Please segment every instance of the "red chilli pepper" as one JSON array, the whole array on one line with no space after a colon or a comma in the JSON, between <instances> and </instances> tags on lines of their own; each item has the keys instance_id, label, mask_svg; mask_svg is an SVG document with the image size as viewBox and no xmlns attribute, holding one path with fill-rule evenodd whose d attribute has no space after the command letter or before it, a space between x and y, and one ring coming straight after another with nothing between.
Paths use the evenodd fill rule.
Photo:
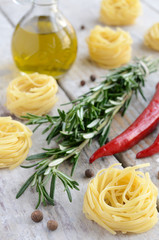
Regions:
<instances>
[{"instance_id":1,"label":"red chilli pepper","mask_svg":"<svg viewBox=\"0 0 159 240\"><path fill-rule=\"evenodd\" d=\"M135 122L130 125L125 131L105 145L100 148L92 155L90 159L90 163L94 162L97 159L101 157L106 156L112 155L117 153L125 151L133 146L146 136L153 131L153 130L157 125L159 121L159 82L156 87L156 91L154 96L153 97L153 98L147 107L142 113L135 121Z\"/></svg>"},{"instance_id":2,"label":"red chilli pepper","mask_svg":"<svg viewBox=\"0 0 159 240\"><path fill-rule=\"evenodd\" d=\"M137 152L136 158L142 158L151 156L157 153L159 153L159 134L153 144L149 147L143 150L138 153Z\"/></svg>"}]
</instances>

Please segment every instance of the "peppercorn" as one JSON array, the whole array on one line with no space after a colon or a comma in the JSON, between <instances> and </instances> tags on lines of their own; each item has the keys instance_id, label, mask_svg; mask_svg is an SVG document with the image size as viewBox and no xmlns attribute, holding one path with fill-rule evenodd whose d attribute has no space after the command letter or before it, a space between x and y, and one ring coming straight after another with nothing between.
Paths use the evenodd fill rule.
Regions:
<instances>
[{"instance_id":1,"label":"peppercorn","mask_svg":"<svg viewBox=\"0 0 159 240\"><path fill-rule=\"evenodd\" d=\"M47 226L49 230L53 231L57 229L58 227L58 223L54 220L50 220L47 222Z\"/></svg>"},{"instance_id":2,"label":"peppercorn","mask_svg":"<svg viewBox=\"0 0 159 240\"><path fill-rule=\"evenodd\" d=\"M83 80L82 79L80 83L82 87L83 86L85 85L85 81Z\"/></svg>"},{"instance_id":3,"label":"peppercorn","mask_svg":"<svg viewBox=\"0 0 159 240\"><path fill-rule=\"evenodd\" d=\"M157 199L157 211L159 211L159 199Z\"/></svg>"},{"instance_id":4,"label":"peppercorn","mask_svg":"<svg viewBox=\"0 0 159 240\"><path fill-rule=\"evenodd\" d=\"M85 26L83 25L81 25L80 29L83 30L85 29Z\"/></svg>"},{"instance_id":5,"label":"peppercorn","mask_svg":"<svg viewBox=\"0 0 159 240\"><path fill-rule=\"evenodd\" d=\"M88 178L90 178L94 176L94 171L91 169L87 169L85 172L85 176Z\"/></svg>"},{"instance_id":6,"label":"peppercorn","mask_svg":"<svg viewBox=\"0 0 159 240\"><path fill-rule=\"evenodd\" d=\"M42 221L43 217L43 213L39 210L34 211L31 215L31 219L35 222L38 222Z\"/></svg>"},{"instance_id":7,"label":"peppercorn","mask_svg":"<svg viewBox=\"0 0 159 240\"><path fill-rule=\"evenodd\" d=\"M105 142L106 143L110 142L109 141L109 139L108 136Z\"/></svg>"},{"instance_id":8,"label":"peppercorn","mask_svg":"<svg viewBox=\"0 0 159 240\"><path fill-rule=\"evenodd\" d=\"M96 76L93 74L91 76L90 74L90 79L93 83L96 79Z\"/></svg>"}]
</instances>

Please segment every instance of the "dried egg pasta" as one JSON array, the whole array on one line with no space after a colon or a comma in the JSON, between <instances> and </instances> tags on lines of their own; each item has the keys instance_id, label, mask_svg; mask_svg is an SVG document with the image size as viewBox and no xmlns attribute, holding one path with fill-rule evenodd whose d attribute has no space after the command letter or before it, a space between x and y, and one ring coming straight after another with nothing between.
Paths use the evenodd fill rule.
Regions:
<instances>
[{"instance_id":1,"label":"dried egg pasta","mask_svg":"<svg viewBox=\"0 0 159 240\"><path fill-rule=\"evenodd\" d=\"M121 25L129 25L134 23L136 18L140 15L141 11L141 5L139 0L102 0L101 4L100 15L100 20L104 23L110 25L118 26Z\"/></svg>"},{"instance_id":2,"label":"dried egg pasta","mask_svg":"<svg viewBox=\"0 0 159 240\"><path fill-rule=\"evenodd\" d=\"M159 51L159 23L155 23L148 31L145 35L144 40L145 45L155 50Z\"/></svg>"},{"instance_id":3,"label":"dried egg pasta","mask_svg":"<svg viewBox=\"0 0 159 240\"><path fill-rule=\"evenodd\" d=\"M31 138L32 132L30 129L23 124L19 122L14 120L10 117L0 117L0 168L8 168L12 169L16 167L22 163L26 157L32 144Z\"/></svg>"},{"instance_id":4,"label":"dried egg pasta","mask_svg":"<svg viewBox=\"0 0 159 240\"><path fill-rule=\"evenodd\" d=\"M130 61L131 55L131 48L132 40L130 34L126 32L119 28L115 31L108 27L95 26L95 28L91 30L90 36L87 38L87 42L91 59L97 63L100 67L110 69L118 67Z\"/></svg>"},{"instance_id":5,"label":"dried egg pasta","mask_svg":"<svg viewBox=\"0 0 159 240\"><path fill-rule=\"evenodd\" d=\"M10 112L15 114L18 117L23 116L29 113L37 115L44 115L49 112L57 100L56 94L58 89L58 86L55 79L51 76L49 76L42 74L35 73L29 75L25 74L21 76L14 79L9 85L7 89L7 101L6 105Z\"/></svg>"},{"instance_id":6,"label":"dried egg pasta","mask_svg":"<svg viewBox=\"0 0 159 240\"><path fill-rule=\"evenodd\" d=\"M124 169L118 169L113 167L116 165L121 165L119 164L114 164L107 169L103 169L97 173L96 177L90 181L84 199L83 211L88 219L93 220L111 233L116 235L116 231L120 231L123 233L131 232L136 233L140 233L145 232L152 228L157 222L157 214L156 203L158 191L156 187L151 180L148 172L144 173L137 169L145 167L150 165L148 164L143 164L132 167L128 167Z\"/></svg>"}]
</instances>

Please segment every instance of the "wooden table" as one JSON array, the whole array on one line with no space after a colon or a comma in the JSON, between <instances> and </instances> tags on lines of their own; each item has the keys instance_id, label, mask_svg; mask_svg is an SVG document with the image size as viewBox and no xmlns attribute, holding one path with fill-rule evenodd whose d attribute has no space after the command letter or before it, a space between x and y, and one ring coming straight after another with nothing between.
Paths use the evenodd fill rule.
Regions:
<instances>
[{"instance_id":1,"label":"wooden table","mask_svg":"<svg viewBox=\"0 0 159 240\"><path fill-rule=\"evenodd\" d=\"M26 170L19 167L11 171L5 169L0 171L0 240L52 240L56 239L61 240L75 240L88 239L86 240L109 239L142 240L147 239L158 240L159 230L159 222L153 229L146 233L138 235L132 234L123 235L119 233L114 237L95 223L87 220L82 212L83 199L89 179L84 178L84 173L85 169L90 167L88 161L90 156L98 146L98 143L94 141L90 147L86 147L81 155L74 177L80 183L80 192L72 191L73 201L71 204L63 192L63 187L58 183L56 194L56 206L39 207L44 213L44 218L42 222L38 224L32 222L30 216L35 206L37 196L32 189L27 190L23 196L17 200L15 198L16 193L24 181L33 170ZM55 114L61 103L67 102L69 99L73 99L85 92L100 81L100 76L106 75L106 71L99 68L89 60L87 46L85 40L88 35L90 30L94 25L99 24L99 16L100 0L82 0L78 1L72 0L60 0L60 7L65 16L72 22L77 32L79 49L77 59L71 70L59 82L59 100L51 114ZM0 0L0 57L1 61L0 68L0 116L10 115L5 107L6 95L6 89L10 81L19 74L12 60L10 47L11 45L11 37L15 26L19 20L29 8L31 6L22 6L14 4L11 0ZM135 25L122 28L130 32L133 39L133 56L148 56L159 57L158 53L150 50L143 45L143 37L145 32L151 25L159 20L159 2L156 0L142 0L143 13L138 19ZM96 172L102 168L108 167L112 163L122 162L123 167L131 165L150 162L151 166L147 169L150 173L153 182L159 187L159 181L156 176L159 170L159 155L141 160L136 160L135 156L137 152L150 145L156 136L158 131L157 130L130 150L124 153L109 157L96 161L91 167ZM116 116L113 122L110 133L110 139L119 134L130 125L145 108L152 97L155 90L155 85L158 81L159 77L159 72L148 77L144 92L147 98L147 103L140 98L136 100L134 97L125 116L123 118L119 115ZM45 136L41 136L41 129L33 135L33 146L29 154L38 153L41 147L45 145ZM48 232L46 225L48 219L54 219L58 221L59 225L58 229L54 232ZM90 74L96 74L98 78L98 82L92 83L89 79ZM87 84L82 88L79 83L83 78ZM64 163L63 170L69 172L70 167ZM80 30L80 26L84 24L86 26L86 30Z\"/></svg>"}]
</instances>

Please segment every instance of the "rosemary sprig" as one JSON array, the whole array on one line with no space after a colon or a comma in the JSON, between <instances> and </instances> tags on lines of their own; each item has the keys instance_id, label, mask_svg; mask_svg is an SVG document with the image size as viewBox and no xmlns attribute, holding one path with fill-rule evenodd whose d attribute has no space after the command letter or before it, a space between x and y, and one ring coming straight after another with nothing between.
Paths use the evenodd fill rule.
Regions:
<instances>
[{"instance_id":1,"label":"rosemary sprig","mask_svg":"<svg viewBox=\"0 0 159 240\"><path fill-rule=\"evenodd\" d=\"M112 120L116 113L120 111L123 115L127 109L132 97L133 93L140 93L144 99L142 88L145 83L145 76L157 70L159 60L153 61L144 58L142 59L136 59L133 63L117 69L106 76L105 80L100 83L97 87L91 88L89 92L70 102L72 105L71 109L67 112L63 110L58 110L59 116L50 116L48 115L41 117L30 114L28 114L22 118L29 120L27 124L36 124L36 129L43 124L49 123L43 132L44 133L49 132L46 141L47 139L48 144L54 139L58 144L58 148L44 149L43 153L38 154L28 157L26 161L37 161L33 164L21 167L28 168L35 167L35 173L27 180L18 193L16 197L19 198L28 187L30 185L35 186L39 196L39 197L36 209L42 201L44 205L48 202L54 206L54 197L56 181L56 177L60 179L62 183L70 201L72 201L70 189L74 189L78 190L78 183L68 176L61 172L58 168L64 161L69 160L72 164L71 177L73 174L79 157L82 150L94 137L98 136L100 145L104 144L108 135ZM48 182L50 182L50 192L45 189Z\"/></svg>"}]
</instances>

